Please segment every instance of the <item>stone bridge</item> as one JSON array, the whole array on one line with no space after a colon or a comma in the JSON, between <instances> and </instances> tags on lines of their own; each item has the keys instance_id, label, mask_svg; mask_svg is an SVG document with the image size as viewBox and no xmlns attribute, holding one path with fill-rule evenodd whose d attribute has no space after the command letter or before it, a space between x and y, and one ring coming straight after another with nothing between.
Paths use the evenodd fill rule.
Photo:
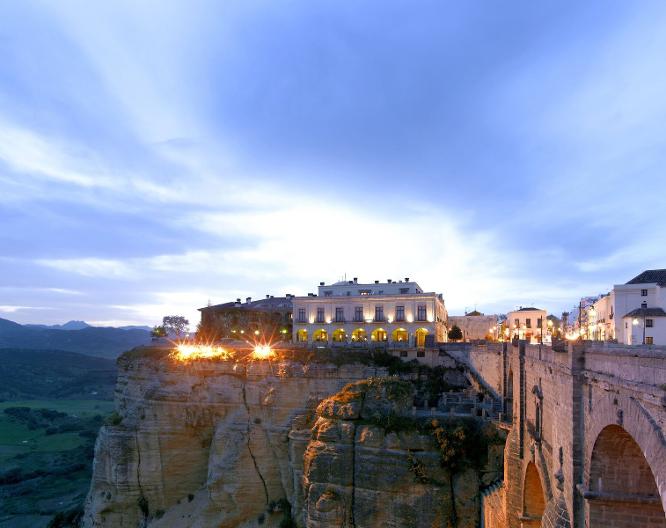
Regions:
<instances>
[{"instance_id":1,"label":"stone bridge","mask_svg":"<svg viewBox=\"0 0 666 528\"><path fill-rule=\"evenodd\" d=\"M632 347L591 342L569 344L561 350L520 342L473 347L457 352L456 357L469 365L496 394L503 407L501 423L509 432L505 449L504 478L483 493L482 526L487 528L558 527L617 528L666 527L666 348Z\"/></svg>"}]
</instances>

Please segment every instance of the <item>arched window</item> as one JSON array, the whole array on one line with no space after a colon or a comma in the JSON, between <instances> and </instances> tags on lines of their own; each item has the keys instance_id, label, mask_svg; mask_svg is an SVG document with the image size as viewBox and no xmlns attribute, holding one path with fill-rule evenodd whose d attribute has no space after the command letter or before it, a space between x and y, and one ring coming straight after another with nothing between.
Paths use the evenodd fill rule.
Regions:
<instances>
[{"instance_id":1,"label":"arched window","mask_svg":"<svg viewBox=\"0 0 666 528\"><path fill-rule=\"evenodd\" d=\"M342 329L338 329L333 332L333 341L336 342L346 342L347 338L346 330Z\"/></svg>"},{"instance_id":2,"label":"arched window","mask_svg":"<svg viewBox=\"0 0 666 528\"><path fill-rule=\"evenodd\" d=\"M300 342L307 342L308 340L308 333L306 329L301 329L297 331L297 341Z\"/></svg>"},{"instance_id":3,"label":"arched window","mask_svg":"<svg viewBox=\"0 0 666 528\"><path fill-rule=\"evenodd\" d=\"M392 341L395 342L402 342L407 343L409 340L409 334L407 330L403 328L398 328L392 331Z\"/></svg>"},{"instance_id":4,"label":"arched window","mask_svg":"<svg viewBox=\"0 0 666 528\"><path fill-rule=\"evenodd\" d=\"M358 328L354 330L353 329L352 335L352 339L351 337L352 342L363 342L367 341L367 334L365 329L363 328Z\"/></svg>"},{"instance_id":5,"label":"arched window","mask_svg":"<svg viewBox=\"0 0 666 528\"><path fill-rule=\"evenodd\" d=\"M416 343L415 343L417 347L421 347L425 346L425 341L426 337L429 333L429 331L425 328L420 328L415 331L415 339Z\"/></svg>"},{"instance_id":6,"label":"arched window","mask_svg":"<svg viewBox=\"0 0 666 528\"><path fill-rule=\"evenodd\" d=\"M371 340L375 342L382 342L387 341L387 331L382 328L378 328L374 330L373 329L371 336Z\"/></svg>"},{"instance_id":7,"label":"arched window","mask_svg":"<svg viewBox=\"0 0 666 528\"><path fill-rule=\"evenodd\" d=\"M326 330L324 329L319 329L314 332L313 336L313 340L317 342L327 342L328 340L328 334Z\"/></svg>"}]
</instances>

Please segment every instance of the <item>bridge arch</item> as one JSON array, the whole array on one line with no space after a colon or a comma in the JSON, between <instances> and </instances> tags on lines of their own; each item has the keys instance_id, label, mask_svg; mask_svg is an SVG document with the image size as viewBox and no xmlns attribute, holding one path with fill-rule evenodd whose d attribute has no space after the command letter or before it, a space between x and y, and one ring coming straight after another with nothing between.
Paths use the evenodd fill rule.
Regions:
<instances>
[{"instance_id":1,"label":"bridge arch","mask_svg":"<svg viewBox=\"0 0 666 528\"><path fill-rule=\"evenodd\" d=\"M521 519L523 528L537 528L541 527L541 521L546 505L546 500L539 472L534 462L528 462L523 480L522 497L522 512Z\"/></svg>"},{"instance_id":2,"label":"bridge arch","mask_svg":"<svg viewBox=\"0 0 666 528\"><path fill-rule=\"evenodd\" d=\"M609 517L615 519L613 526L625 527L645 525L666 527L666 463L666 441L661 430L644 406L626 395L610 394L596 401L586 426L585 471L585 492L587 525L591 528L610 526ZM638 520L642 514L647 519L657 519L653 525ZM632 519L624 524L618 518Z\"/></svg>"}]
</instances>

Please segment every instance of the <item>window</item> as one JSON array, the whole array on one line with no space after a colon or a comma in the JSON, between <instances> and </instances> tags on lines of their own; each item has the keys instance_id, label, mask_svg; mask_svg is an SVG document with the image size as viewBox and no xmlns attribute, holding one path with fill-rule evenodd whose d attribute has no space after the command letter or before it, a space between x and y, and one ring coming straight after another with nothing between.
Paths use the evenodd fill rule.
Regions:
<instances>
[{"instance_id":1,"label":"window","mask_svg":"<svg viewBox=\"0 0 666 528\"><path fill-rule=\"evenodd\" d=\"M335 321L338 322L344 322L344 311L343 307L336 307L335 314Z\"/></svg>"},{"instance_id":2,"label":"window","mask_svg":"<svg viewBox=\"0 0 666 528\"><path fill-rule=\"evenodd\" d=\"M363 322L363 307L359 306L356 306L354 312L354 321L357 322Z\"/></svg>"},{"instance_id":3,"label":"window","mask_svg":"<svg viewBox=\"0 0 666 528\"><path fill-rule=\"evenodd\" d=\"M425 357L425 351L423 350L418 350L417 353L417 357L421 357L421 358Z\"/></svg>"},{"instance_id":4,"label":"window","mask_svg":"<svg viewBox=\"0 0 666 528\"><path fill-rule=\"evenodd\" d=\"M299 308L298 311L298 322L302 323L306 322L305 308Z\"/></svg>"},{"instance_id":5,"label":"window","mask_svg":"<svg viewBox=\"0 0 666 528\"><path fill-rule=\"evenodd\" d=\"M646 319L645 323L647 324L645 326L649 328L653 327L653 319Z\"/></svg>"},{"instance_id":6,"label":"window","mask_svg":"<svg viewBox=\"0 0 666 528\"><path fill-rule=\"evenodd\" d=\"M375 310L374 321L379 322L384 321L384 319L383 306L375 306Z\"/></svg>"},{"instance_id":7,"label":"window","mask_svg":"<svg viewBox=\"0 0 666 528\"><path fill-rule=\"evenodd\" d=\"M644 309L648 308L647 307L647 302L642 302L641 304L641 308Z\"/></svg>"},{"instance_id":8,"label":"window","mask_svg":"<svg viewBox=\"0 0 666 528\"><path fill-rule=\"evenodd\" d=\"M358 290L359 294L362 295L369 295L371 294L371 290Z\"/></svg>"},{"instance_id":9,"label":"window","mask_svg":"<svg viewBox=\"0 0 666 528\"><path fill-rule=\"evenodd\" d=\"M404 350L401 350L400 353L400 357L408 357L408 351Z\"/></svg>"},{"instance_id":10,"label":"window","mask_svg":"<svg viewBox=\"0 0 666 528\"><path fill-rule=\"evenodd\" d=\"M517 329L520 326L519 321L519 320L517 317L514 321L514 325Z\"/></svg>"},{"instance_id":11,"label":"window","mask_svg":"<svg viewBox=\"0 0 666 528\"><path fill-rule=\"evenodd\" d=\"M328 290L324 291L324 296L332 296L333 292L331 290Z\"/></svg>"},{"instance_id":12,"label":"window","mask_svg":"<svg viewBox=\"0 0 666 528\"><path fill-rule=\"evenodd\" d=\"M404 307L405 306L396 306L395 320L398 322L404 321L405 320Z\"/></svg>"},{"instance_id":13,"label":"window","mask_svg":"<svg viewBox=\"0 0 666 528\"><path fill-rule=\"evenodd\" d=\"M407 294L409 293L409 289L408 287L404 287L399 289L401 295L402 294Z\"/></svg>"},{"instance_id":14,"label":"window","mask_svg":"<svg viewBox=\"0 0 666 528\"><path fill-rule=\"evenodd\" d=\"M324 308L322 307L318 307L317 309L316 322L319 323L324 323Z\"/></svg>"},{"instance_id":15,"label":"window","mask_svg":"<svg viewBox=\"0 0 666 528\"><path fill-rule=\"evenodd\" d=\"M417 320L420 321L425 321L427 312L426 305L418 305L417 310Z\"/></svg>"},{"instance_id":16,"label":"window","mask_svg":"<svg viewBox=\"0 0 666 528\"><path fill-rule=\"evenodd\" d=\"M646 289L641 289L641 297L642 295L644 297L648 295L648 290Z\"/></svg>"},{"instance_id":17,"label":"window","mask_svg":"<svg viewBox=\"0 0 666 528\"><path fill-rule=\"evenodd\" d=\"M646 336L645 340L645 344L649 345L653 345L653 337L651 336Z\"/></svg>"},{"instance_id":18,"label":"window","mask_svg":"<svg viewBox=\"0 0 666 528\"><path fill-rule=\"evenodd\" d=\"M526 320L526 328L531 328L531 320L532 319L528 318Z\"/></svg>"}]
</instances>

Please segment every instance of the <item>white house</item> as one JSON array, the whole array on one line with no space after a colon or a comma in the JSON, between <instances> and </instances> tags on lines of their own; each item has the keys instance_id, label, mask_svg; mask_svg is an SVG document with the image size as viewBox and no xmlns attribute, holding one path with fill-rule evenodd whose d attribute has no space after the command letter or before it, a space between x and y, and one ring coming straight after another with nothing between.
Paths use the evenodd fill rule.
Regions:
<instances>
[{"instance_id":1,"label":"white house","mask_svg":"<svg viewBox=\"0 0 666 528\"><path fill-rule=\"evenodd\" d=\"M588 329L587 334L589 339L593 340L604 341L614 340L616 338L615 319L615 290L600 296L588 311Z\"/></svg>"},{"instance_id":2,"label":"white house","mask_svg":"<svg viewBox=\"0 0 666 528\"><path fill-rule=\"evenodd\" d=\"M293 334L295 342L331 344L374 342L396 343L421 347L427 344L446 341L447 314L442 295L432 292L424 292L417 283L406 278L402 280L361 284L356 278L351 281L343 281L328 285L320 283L318 293L293 299Z\"/></svg>"},{"instance_id":3,"label":"white house","mask_svg":"<svg viewBox=\"0 0 666 528\"><path fill-rule=\"evenodd\" d=\"M533 307L522 307L517 310L508 313L506 323L509 333L507 337L512 338L524 339L536 344L544 341L547 337L547 311Z\"/></svg>"},{"instance_id":4,"label":"white house","mask_svg":"<svg viewBox=\"0 0 666 528\"><path fill-rule=\"evenodd\" d=\"M613 291L614 296L615 334L618 342L626 344L666 344L666 282L666 269L658 269L654 270L646 270L625 284L614 286Z\"/></svg>"}]
</instances>

